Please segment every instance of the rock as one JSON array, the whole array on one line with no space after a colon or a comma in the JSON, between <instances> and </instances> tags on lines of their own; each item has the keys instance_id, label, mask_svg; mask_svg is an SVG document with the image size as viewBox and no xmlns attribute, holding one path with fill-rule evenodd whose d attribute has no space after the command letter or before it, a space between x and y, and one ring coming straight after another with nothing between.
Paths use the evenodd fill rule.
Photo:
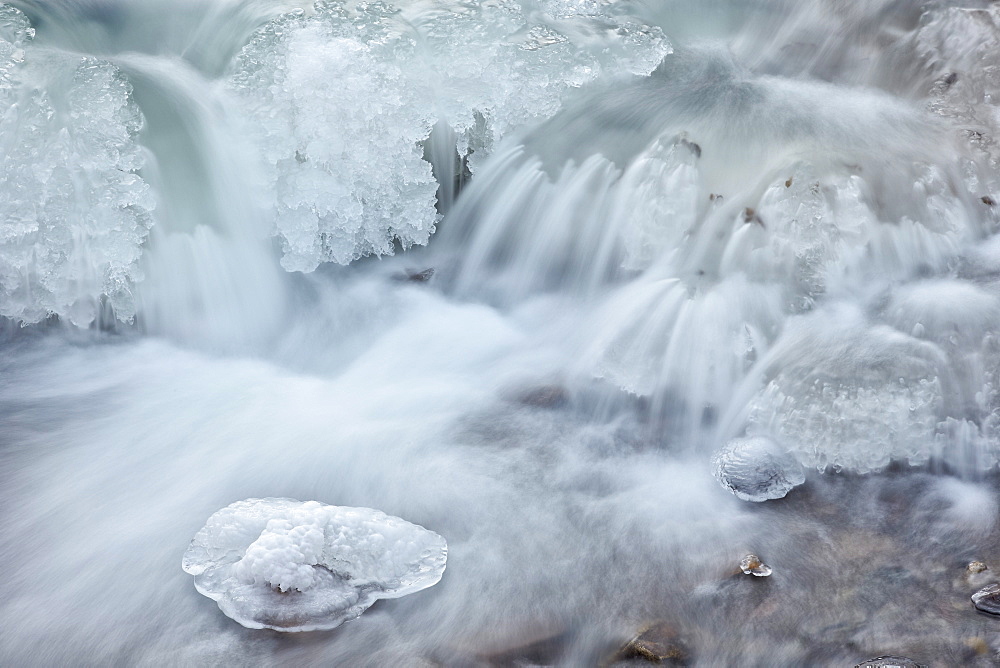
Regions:
<instances>
[{"instance_id":1,"label":"rock","mask_svg":"<svg viewBox=\"0 0 1000 668\"><path fill-rule=\"evenodd\" d=\"M700 158L702 154L702 150L699 144L690 141L686 139L681 139L680 144L687 148L696 158Z\"/></svg>"},{"instance_id":2,"label":"rock","mask_svg":"<svg viewBox=\"0 0 1000 668\"><path fill-rule=\"evenodd\" d=\"M870 659L856 665L855 668L926 668L925 666L905 657L893 656L885 656Z\"/></svg>"},{"instance_id":3,"label":"rock","mask_svg":"<svg viewBox=\"0 0 1000 668\"><path fill-rule=\"evenodd\" d=\"M429 268L418 272L413 269L406 269L405 272L395 274L393 278L398 281L420 283L426 283L432 278L435 272L434 268Z\"/></svg>"},{"instance_id":4,"label":"rock","mask_svg":"<svg viewBox=\"0 0 1000 668\"><path fill-rule=\"evenodd\" d=\"M763 437L733 439L713 457L714 475L719 482L742 500L756 502L782 498L791 490L805 481L805 471L797 460L772 439Z\"/></svg>"},{"instance_id":5,"label":"rock","mask_svg":"<svg viewBox=\"0 0 1000 668\"><path fill-rule=\"evenodd\" d=\"M748 554L740 561L740 568L744 574L751 575L758 577L766 577L772 575L772 568L761 561L759 557L753 554Z\"/></svg>"},{"instance_id":6,"label":"rock","mask_svg":"<svg viewBox=\"0 0 1000 668\"><path fill-rule=\"evenodd\" d=\"M564 387L557 385L545 385L527 390L518 395L517 400L520 404L541 408L556 408L568 403L568 393Z\"/></svg>"},{"instance_id":7,"label":"rock","mask_svg":"<svg viewBox=\"0 0 1000 668\"><path fill-rule=\"evenodd\" d=\"M983 203L989 206L994 206L995 204L995 200L991 197L987 195L982 197L981 200Z\"/></svg>"},{"instance_id":8,"label":"rock","mask_svg":"<svg viewBox=\"0 0 1000 668\"><path fill-rule=\"evenodd\" d=\"M983 612L994 615L1000 615L1000 584L994 583L981 589L972 595L971 599L976 609Z\"/></svg>"},{"instance_id":9,"label":"rock","mask_svg":"<svg viewBox=\"0 0 1000 668\"><path fill-rule=\"evenodd\" d=\"M620 650L616 660L639 659L656 663L668 662L674 664L683 664L689 658L689 651L680 639L677 631L670 624L659 622L649 626L632 639Z\"/></svg>"},{"instance_id":10,"label":"rock","mask_svg":"<svg viewBox=\"0 0 1000 668\"><path fill-rule=\"evenodd\" d=\"M489 666L521 666L528 665L545 666L558 664L562 661L567 649L573 642L575 635L572 631L562 631L557 634L529 641L525 644L493 651L486 654L481 654L477 657L480 662Z\"/></svg>"},{"instance_id":11,"label":"rock","mask_svg":"<svg viewBox=\"0 0 1000 668\"><path fill-rule=\"evenodd\" d=\"M988 566L984 563L980 561L972 561L967 565L966 570L969 574L978 574L984 571L988 570Z\"/></svg>"},{"instance_id":12,"label":"rock","mask_svg":"<svg viewBox=\"0 0 1000 668\"><path fill-rule=\"evenodd\" d=\"M765 227L764 223L753 208L748 207L744 209L743 215L744 221L747 225L752 223L762 226L760 227Z\"/></svg>"}]
</instances>

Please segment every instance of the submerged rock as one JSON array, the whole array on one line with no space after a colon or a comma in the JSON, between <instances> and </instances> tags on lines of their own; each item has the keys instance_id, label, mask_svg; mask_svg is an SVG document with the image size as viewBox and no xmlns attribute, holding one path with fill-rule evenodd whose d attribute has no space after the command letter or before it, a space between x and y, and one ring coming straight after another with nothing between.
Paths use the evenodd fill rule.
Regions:
<instances>
[{"instance_id":1,"label":"submerged rock","mask_svg":"<svg viewBox=\"0 0 1000 668\"><path fill-rule=\"evenodd\" d=\"M565 629L555 634L533 639L525 643L514 646L479 654L476 658L479 663L489 666L542 666L559 665L576 636L574 631Z\"/></svg>"},{"instance_id":2,"label":"submerged rock","mask_svg":"<svg viewBox=\"0 0 1000 668\"><path fill-rule=\"evenodd\" d=\"M980 561L972 561L967 565L966 569L969 574L978 574L988 570L988 566L984 563Z\"/></svg>"},{"instance_id":3,"label":"submerged rock","mask_svg":"<svg viewBox=\"0 0 1000 668\"><path fill-rule=\"evenodd\" d=\"M925 668L925 667L910 659L904 657L892 656L886 656L884 657L878 657L856 664L855 668Z\"/></svg>"},{"instance_id":4,"label":"submerged rock","mask_svg":"<svg viewBox=\"0 0 1000 668\"><path fill-rule=\"evenodd\" d=\"M678 632L670 625L665 623L657 623L649 626L626 644L619 652L616 659L620 660L637 659L643 659L650 662L658 663L667 662L677 664L684 663L688 659L689 651L679 638Z\"/></svg>"},{"instance_id":5,"label":"submerged rock","mask_svg":"<svg viewBox=\"0 0 1000 668\"><path fill-rule=\"evenodd\" d=\"M397 598L429 587L440 581L446 566L447 548L445 540L434 532L373 509L330 506L315 501L303 502L283 497L239 501L213 514L192 541L183 558L183 570L195 576L196 590L217 602L223 613L248 628L299 631L330 629L359 616L379 598Z\"/></svg>"},{"instance_id":6,"label":"submerged rock","mask_svg":"<svg viewBox=\"0 0 1000 668\"><path fill-rule=\"evenodd\" d=\"M559 385L546 385L529 389L522 392L517 396L517 401L522 404L529 406L540 408L558 408L568 403L569 397L568 391L563 387Z\"/></svg>"},{"instance_id":7,"label":"submerged rock","mask_svg":"<svg viewBox=\"0 0 1000 668\"><path fill-rule=\"evenodd\" d=\"M792 489L805 481L804 469L795 458L774 441L765 437L733 439L713 457L714 475L719 482L742 500L756 502L782 498Z\"/></svg>"},{"instance_id":8,"label":"submerged rock","mask_svg":"<svg viewBox=\"0 0 1000 668\"><path fill-rule=\"evenodd\" d=\"M770 567L761 561L759 557L753 554L748 554L740 561L740 568L744 574L751 575L758 577L766 577L771 575L773 571Z\"/></svg>"},{"instance_id":9,"label":"submerged rock","mask_svg":"<svg viewBox=\"0 0 1000 668\"><path fill-rule=\"evenodd\" d=\"M428 268L421 271L419 271L412 269L407 269L401 273L394 274L393 278L398 281L420 283L426 283L435 275L435 268Z\"/></svg>"},{"instance_id":10,"label":"submerged rock","mask_svg":"<svg viewBox=\"0 0 1000 668\"><path fill-rule=\"evenodd\" d=\"M976 609L983 612L994 615L1000 615L1000 584L995 583L986 586L972 595L971 599Z\"/></svg>"}]
</instances>

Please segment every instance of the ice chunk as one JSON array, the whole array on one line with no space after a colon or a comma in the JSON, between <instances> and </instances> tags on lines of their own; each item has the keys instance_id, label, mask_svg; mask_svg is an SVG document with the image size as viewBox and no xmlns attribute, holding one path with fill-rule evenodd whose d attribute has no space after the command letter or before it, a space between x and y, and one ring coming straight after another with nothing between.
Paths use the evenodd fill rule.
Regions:
<instances>
[{"instance_id":1,"label":"ice chunk","mask_svg":"<svg viewBox=\"0 0 1000 668\"><path fill-rule=\"evenodd\" d=\"M921 465L940 451L935 429L954 398L947 359L936 345L913 338L883 325L871 326L853 309L835 309L812 314L792 323L771 351L773 363L778 368L770 381L750 403L748 434L771 434L790 447L803 465L822 470L829 467L863 473L882 469L895 459Z\"/></svg>"},{"instance_id":2,"label":"ice chunk","mask_svg":"<svg viewBox=\"0 0 1000 668\"><path fill-rule=\"evenodd\" d=\"M382 3L356 4L317 2L313 14L289 14L263 27L237 57L229 84L247 118L247 132L260 148L274 205L275 235L281 240L286 270L310 271L323 262L348 263L362 256L391 254L395 247L426 243L436 224L435 196L437 185L421 148L436 123L445 122L458 134L458 151L477 164L503 135L531 121L554 115L566 91L607 74L649 74L671 49L660 31L623 18L604 0L541 0L527 13L518 1L501 0L488 3L419 2L401 11Z\"/></svg>"},{"instance_id":3,"label":"ice chunk","mask_svg":"<svg viewBox=\"0 0 1000 668\"><path fill-rule=\"evenodd\" d=\"M200 593L216 601L225 614L248 628L266 628L288 632L330 629L359 616L379 598L397 598L429 587L440 581L446 566L447 546L441 535L373 509L331 506L314 501L305 502L284 498L266 498L238 501L213 514L192 541L183 558L183 570L195 576L195 586Z\"/></svg>"},{"instance_id":4,"label":"ice chunk","mask_svg":"<svg viewBox=\"0 0 1000 668\"><path fill-rule=\"evenodd\" d=\"M733 439L713 457L714 474L718 481L742 500L757 502L782 498L792 489L805 481L804 469L794 456L771 439L763 437Z\"/></svg>"},{"instance_id":5,"label":"ice chunk","mask_svg":"<svg viewBox=\"0 0 1000 668\"><path fill-rule=\"evenodd\" d=\"M130 320L136 311L131 288L142 277L137 263L152 220L150 212L155 205L148 186L137 173L143 162L136 138L144 120L131 97L131 87L117 67L98 59L48 50L33 44L33 31L22 14L7 5L0 5L0 110L0 134L5 140L0 156L0 314L25 323L37 322L54 313L86 327L94 319L99 298L104 297L121 320Z\"/></svg>"}]
</instances>

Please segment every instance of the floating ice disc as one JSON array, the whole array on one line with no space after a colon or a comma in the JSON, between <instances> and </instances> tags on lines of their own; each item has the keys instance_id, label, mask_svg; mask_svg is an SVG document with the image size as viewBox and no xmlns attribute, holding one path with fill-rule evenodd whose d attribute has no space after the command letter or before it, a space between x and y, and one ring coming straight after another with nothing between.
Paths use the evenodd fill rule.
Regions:
<instances>
[{"instance_id":1,"label":"floating ice disc","mask_svg":"<svg viewBox=\"0 0 1000 668\"><path fill-rule=\"evenodd\" d=\"M447 545L441 535L374 509L332 506L313 501L305 502L284 498L266 498L238 501L213 514L192 541L183 558L183 571L194 575L197 591L216 601L225 614L248 628L266 628L288 632L330 629L359 616L379 598L396 598L430 587L440 580L446 567Z\"/></svg>"}]
</instances>

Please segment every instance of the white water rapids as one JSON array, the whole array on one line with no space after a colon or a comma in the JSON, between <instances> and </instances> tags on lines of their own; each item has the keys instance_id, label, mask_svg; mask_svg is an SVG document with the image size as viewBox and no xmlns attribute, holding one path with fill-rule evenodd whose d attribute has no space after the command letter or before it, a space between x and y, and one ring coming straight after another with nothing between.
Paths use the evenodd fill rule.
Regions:
<instances>
[{"instance_id":1,"label":"white water rapids","mask_svg":"<svg viewBox=\"0 0 1000 668\"><path fill-rule=\"evenodd\" d=\"M901 654L930 665L993 665L1000 653L1000 627L972 609L963 569L974 558L1000 570L997 471L1000 455L1000 5L972 0L401 0L394 4L281 0L12 0L0 4L0 552L0 665L598 665L651 620L678 628L694 665L851 665L880 654ZM360 618L332 631L290 634L242 629L196 592L179 562L192 537L212 513L239 499L281 497L374 508L428 528L448 540L448 566L439 585L403 599L379 602ZM770 439L807 471L806 483L779 501L741 501L712 478L712 455L741 437ZM729 577L747 552L759 554L775 572L770 578Z\"/></svg>"}]
</instances>

